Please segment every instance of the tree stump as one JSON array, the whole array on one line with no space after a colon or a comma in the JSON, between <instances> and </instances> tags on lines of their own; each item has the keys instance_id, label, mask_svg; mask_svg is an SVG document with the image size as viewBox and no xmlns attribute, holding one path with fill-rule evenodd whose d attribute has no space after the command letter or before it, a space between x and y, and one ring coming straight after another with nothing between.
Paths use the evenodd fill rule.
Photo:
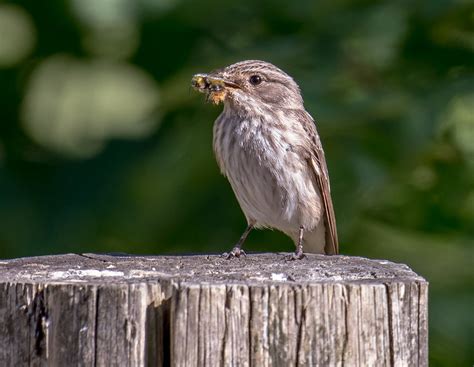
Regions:
<instances>
[{"instance_id":1,"label":"tree stump","mask_svg":"<svg viewBox=\"0 0 474 367\"><path fill-rule=\"evenodd\" d=\"M227 260L217 255L181 256L128 256L85 254L68 254L0 261L0 366L142 366L146 365L199 366L426 366L428 362L427 282L404 265L358 257L311 255L300 261L285 261L285 254L254 254L238 259Z\"/></svg>"}]
</instances>

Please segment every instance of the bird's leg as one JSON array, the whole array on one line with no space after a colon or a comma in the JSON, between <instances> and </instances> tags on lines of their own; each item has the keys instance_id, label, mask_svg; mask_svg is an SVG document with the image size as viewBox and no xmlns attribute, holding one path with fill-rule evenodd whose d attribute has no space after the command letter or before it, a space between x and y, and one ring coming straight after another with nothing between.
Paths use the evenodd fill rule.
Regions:
<instances>
[{"instance_id":1,"label":"bird's leg","mask_svg":"<svg viewBox=\"0 0 474 367\"><path fill-rule=\"evenodd\" d=\"M298 243L297 243L295 252L291 255L290 256L288 260L299 260L304 258L305 256L304 252L303 251L303 245L304 227L302 226L300 226L299 230Z\"/></svg>"},{"instance_id":2,"label":"bird's leg","mask_svg":"<svg viewBox=\"0 0 474 367\"><path fill-rule=\"evenodd\" d=\"M253 224L248 224L247 228L241 236L239 240L230 253L224 253L223 256L224 256L228 259L235 257L239 257L242 255L246 255L244 251L241 248L246 239L253 228Z\"/></svg>"}]
</instances>

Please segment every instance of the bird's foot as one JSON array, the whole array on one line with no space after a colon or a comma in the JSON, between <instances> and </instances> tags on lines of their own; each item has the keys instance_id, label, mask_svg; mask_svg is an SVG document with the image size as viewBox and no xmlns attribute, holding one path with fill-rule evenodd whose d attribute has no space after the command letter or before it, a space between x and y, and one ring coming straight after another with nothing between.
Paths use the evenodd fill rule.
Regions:
<instances>
[{"instance_id":1,"label":"bird's foot","mask_svg":"<svg viewBox=\"0 0 474 367\"><path fill-rule=\"evenodd\" d=\"M289 261L301 260L305 258L306 256L302 250L298 250L296 251L290 255L286 257L286 260Z\"/></svg>"},{"instance_id":2,"label":"bird's foot","mask_svg":"<svg viewBox=\"0 0 474 367\"><path fill-rule=\"evenodd\" d=\"M241 249L242 248L235 246L228 254L227 252L222 255L224 257L227 259L235 258L239 258L242 256L240 255L246 256L246 255L245 251Z\"/></svg>"}]
</instances>

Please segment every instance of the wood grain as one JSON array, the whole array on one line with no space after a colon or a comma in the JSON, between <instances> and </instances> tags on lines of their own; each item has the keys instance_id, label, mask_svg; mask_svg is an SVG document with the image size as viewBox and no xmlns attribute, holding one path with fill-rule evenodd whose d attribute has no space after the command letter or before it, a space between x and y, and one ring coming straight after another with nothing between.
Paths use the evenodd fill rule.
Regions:
<instances>
[{"instance_id":1,"label":"wood grain","mask_svg":"<svg viewBox=\"0 0 474 367\"><path fill-rule=\"evenodd\" d=\"M184 256L127 256L87 254L68 254L0 261L0 366L337 366L426 366L428 362L428 321L427 317L428 283L405 265L356 257L312 255L301 261L286 262L283 254L257 254L238 259L226 260L217 255Z\"/></svg>"}]
</instances>

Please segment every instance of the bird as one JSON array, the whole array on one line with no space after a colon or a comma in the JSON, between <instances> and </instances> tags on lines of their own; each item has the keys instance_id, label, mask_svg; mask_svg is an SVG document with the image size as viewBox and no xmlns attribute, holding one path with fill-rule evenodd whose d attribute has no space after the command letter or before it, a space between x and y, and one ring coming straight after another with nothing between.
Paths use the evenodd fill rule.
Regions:
<instances>
[{"instance_id":1,"label":"bird","mask_svg":"<svg viewBox=\"0 0 474 367\"><path fill-rule=\"evenodd\" d=\"M194 74L190 85L197 91L205 94L207 100L215 104L223 104L223 110L214 122L213 131L213 148L220 171L229 181L239 204L247 220L247 228L230 252L223 254L229 259L246 255L242 247L253 228L269 228L278 230L289 236L295 242L295 251L288 257L291 261L305 258L305 252L331 255L339 252L335 213L330 192L330 184L325 155L315 122L304 106L300 88L293 78L276 66L268 62L257 60L245 60L208 73Z\"/></svg>"}]
</instances>

